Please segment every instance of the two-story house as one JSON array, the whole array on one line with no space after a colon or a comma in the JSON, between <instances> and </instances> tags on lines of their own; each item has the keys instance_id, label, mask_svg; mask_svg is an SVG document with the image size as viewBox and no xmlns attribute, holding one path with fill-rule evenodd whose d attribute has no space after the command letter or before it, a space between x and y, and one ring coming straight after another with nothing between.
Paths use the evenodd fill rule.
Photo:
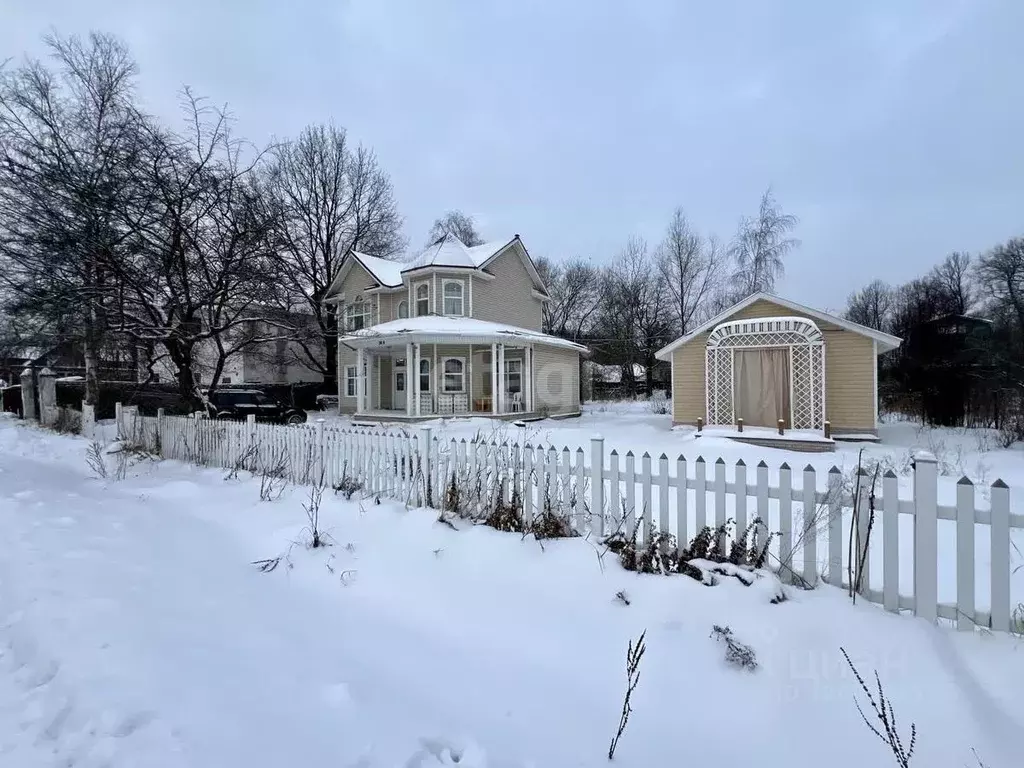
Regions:
<instances>
[{"instance_id":1,"label":"two-story house","mask_svg":"<svg viewBox=\"0 0 1024 768\"><path fill-rule=\"evenodd\" d=\"M485 415L522 417L579 414L579 360L586 347L541 332L543 303L549 300L546 289L518 234L508 241L468 247L449 234L409 261L395 262L352 251L345 256L325 300L339 305L339 407L342 412L375 419L394 420L428 418L440 415Z\"/></svg>"}]
</instances>

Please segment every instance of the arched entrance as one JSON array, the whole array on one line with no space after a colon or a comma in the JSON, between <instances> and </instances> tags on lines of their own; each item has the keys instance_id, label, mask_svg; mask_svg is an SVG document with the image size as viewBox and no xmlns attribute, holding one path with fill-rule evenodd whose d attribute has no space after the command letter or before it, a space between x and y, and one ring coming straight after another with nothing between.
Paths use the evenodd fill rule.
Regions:
<instances>
[{"instance_id":1,"label":"arched entrance","mask_svg":"<svg viewBox=\"0 0 1024 768\"><path fill-rule=\"evenodd\" d=\"M724 322L712 330L707 341L706 360L707 415L709 424L732 425L740 417L749 425L776 426L779 417L784 419L787 427L795 429L823 429L825 408L824 363L824 342L822 333L813 320L800 317L773 317Z\"/></svg>"}]
</instances>

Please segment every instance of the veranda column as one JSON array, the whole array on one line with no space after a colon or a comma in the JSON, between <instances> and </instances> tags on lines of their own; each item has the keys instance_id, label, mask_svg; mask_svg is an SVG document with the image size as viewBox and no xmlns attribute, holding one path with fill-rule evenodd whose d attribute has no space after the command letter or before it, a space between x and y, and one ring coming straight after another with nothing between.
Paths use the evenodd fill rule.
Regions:
<instances>
[{"instance_id":1,"label":"veranda column","mask_svg":"<svg viewBox=\"0 0 1024 768\"><path fill-rule=\"evenodd\" d=\"M406 345L405 350L405 374L406 378L405 385L406 407L406 414L411 417L414 413L414 401L412 393L413 379L419 378L414 373L412 366L413 364L413 346L411 343Z\"/></svg>"},{"instance_id":2,"label":"veranda column","mask_svg":"<svg viewBox=\"0 0 1024 768\"><path fill-rule=\"evenodd\" d=\"M420 344L417 343L412 345L413 349L413 366L411 372L413 384L412 390L414 402L413 405L413 415L419 417L420 413Z\"/></svg>"},{"instance_id":3,"label":"veranda column","mask_svg":"<svg viewBox=\"0 0 1024 768\"><path fill-rule=\"evenodd\" d=\"M507 409L506 398L506 388L504 375L505 367L505 344L499 344L498 347L498 391L499 413L505 413Z\"/></svg>"},{"instance_id":4,"label":"veranda column","mask_svg":"<svg viewBox=\"0 0 1024 768\"><path fill-rule=\"evenodd\" d=\"M527 346L524 350L524 355L523 386L524 392L523 396L524 402L523 407L525 411L530 412L534 411L533 396L533 346Z\"/></svg>"},{"instance_id":5,"label":"veranda column","mask_svg":"<svg viewBox=\"0 0 1024 768\"><path fill-rule=\"evenodd\" d=\"M492 342L491 349L491 373L492 385L491 389L492 405L492 414L496 416L499 412L498 407L498 384L499 378L497 374L498 354L498 345Z\"/></svg>"},{"instance_id":6,"label":"veranda column","mask_svg":"<svg viewBox=\"0 0 1024 768\"><path fill-rule=\"evenodd\" d=\"M466 385L467 397L467 407L470 414L472 414L473 408L473 388L472 384L473 380L473 369L472 365L473 357L473 346L471 343L468 348L467 365L467 381Z\"/></svg>"},{"instance_id":7,"label":"veranda column","mask_svg":"<svg viewBox=\"0 0 1024 768\"><path fill-rule=\"evenodd\" d=\"M365 396L366 388L365 365L365 351L362 347L357 350L357 386L356 413L363 413L365 410Z\"/></svg>"}]
</instances>

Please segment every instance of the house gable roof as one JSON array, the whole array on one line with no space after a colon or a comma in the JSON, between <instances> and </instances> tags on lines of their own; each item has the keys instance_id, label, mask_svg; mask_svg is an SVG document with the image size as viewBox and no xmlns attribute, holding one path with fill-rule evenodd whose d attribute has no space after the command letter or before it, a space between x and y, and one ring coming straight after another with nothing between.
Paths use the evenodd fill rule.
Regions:
<instances>
[{"instance_id":1,"label":"house gable roof","mask_svg":"<svg viewBox=\"0 0 1024 768\"><path fill-rule=\"evenodd\" d=\"M673 351L688 343L698 336L712 329L717 325L725 321L734 314L761 300L781 306L798 314L835 325L845 330L870 338L878 343L878 353L896 349L903 341L899 338L784 298L763 292L759 292L750 295L692 331L660 349L656 354L657 359L669 360Z\"/></svg>"},{"instance_id":2,"label":"house gable roof","mask_svg":"<svg viewBox=\"0 0 1024 768\"><path fill-rule=\"evenodd\" d=\"M510 249L515 250L539 292L547 297L546 287L518 234L508 241L496 241L468 248L454 235L448 234L407 261L391 261L353 250L348 251L344 256L341 267L326 294L325 298L329 299L338 293L353 262L359 263L380 287L397 288L403 286L404 274L428 268L465 269L485 271L488 266Z\"/></svg>"}]
</instances>

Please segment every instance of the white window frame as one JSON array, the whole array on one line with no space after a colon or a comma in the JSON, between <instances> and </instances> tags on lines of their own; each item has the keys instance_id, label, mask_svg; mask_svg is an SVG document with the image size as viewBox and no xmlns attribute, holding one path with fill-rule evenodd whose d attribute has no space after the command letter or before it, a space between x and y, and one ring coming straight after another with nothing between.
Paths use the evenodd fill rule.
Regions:
<instances>
[{"instance_id":1,"label":"white window frame","mask_svg":"<svg viewBox=\"0 0 1024 768\"><path fill-rule=\"evenodd\" d=\"M524 392L524 376L525 364L523 358L510 358L505 360L504 381L504 390L510 394L512 391L510 385L510 376L513 372L509 370L513 363L518 365L518 370L514 372L519 378L519 387L518 391L521 396Z\"/></svg>"},{"instance_id":2,"label":"white window frame","mask_svg":"<svg viewBox=\"0 0 1024 768\"><path fill-rule=\"evenodd\" d=\"M429 281L425 281L415 284L413 287L415 314L416 317L424 316L430 314L430 286ZM420 313L420 301L426 301L426 312ZM419 294L421 286L426 289L426 297L420 298Z\"/></svg>"},{"instance_id":3,"label":"white window frame","mask_svg":"<svg viewBox=\"0 0 1024 768\"><path fill-rule=\"evenodd\" d=\"M345 367L345 397L350 398L356 398L358 395L358 365L349 365ZM351 395L349 392L351 387Z\"/></svg>"},{"instance_id":4,"label":"white window frame","mask_svg":"<svg viewBox=\"0 0 1024 768\"><path fill-rule=\"evenodd\" d=\"M460 279L442 279L442 304L443 314L447 316L465 316L466 303L466 299L465 295L466 291L464 282ZM448 306L449 298L455 302L456 297L448 297L447 290L448 285L454 285L459 287L459 295L457 299L459 303L459 312L449 311Z\"/></svg>"},{"instance_id":5,"label":"white window frame","mask_svg":"<svg viewBox=\"0 0 1024 768\"><path fill-rule=\"evenodd\" d=\"M442 358L442 393L447 394L466 393L466 361L465 357L447 356ZM448 376L454 376L459 375L459 389L448 389ZM459 363L461 368L458 374L447 372L447 364L450 361L455 361Z\"/></svg>"},{"instance_id":6,"label":"white window frame","mask_svg":"<svg viewBox=\"0 0 1024 768\"><path fill-rule=\"evenodd\" d=\"M361 296L357 296L353 302L345 306L345 331L352 332L359 329L355 328L354 318L359 317L363 317L363 322L362 329L370 327L372 318L372 308L369 301L365 300ZM358 307L361 311L359 313L355 311Z\"/></svg>"},{"instance_id":7,"label":"white window frame","mask_svg":"<svg viewBox=\"0 0 1024 768\"><path fill-rule=\"evenodd\" d=\"M431 393L430 382L430 366L431 362L429 358L420 358L419 369L417 373L419 377L419 392L424 393ZM426 378L426 385L424 388L424 375Z\"/></svg>"},{"instance_id":8,"label":"white window frame","mask_svg":"<svg viewBox=\"0 0 1024 768\"><path fill-rule=\"evenodd\" d=\"M399 301L398 306L396 312L397 319L406 319L409 317L409 313L408 302L404 300Z\"/></svg>"}]
</instances>

